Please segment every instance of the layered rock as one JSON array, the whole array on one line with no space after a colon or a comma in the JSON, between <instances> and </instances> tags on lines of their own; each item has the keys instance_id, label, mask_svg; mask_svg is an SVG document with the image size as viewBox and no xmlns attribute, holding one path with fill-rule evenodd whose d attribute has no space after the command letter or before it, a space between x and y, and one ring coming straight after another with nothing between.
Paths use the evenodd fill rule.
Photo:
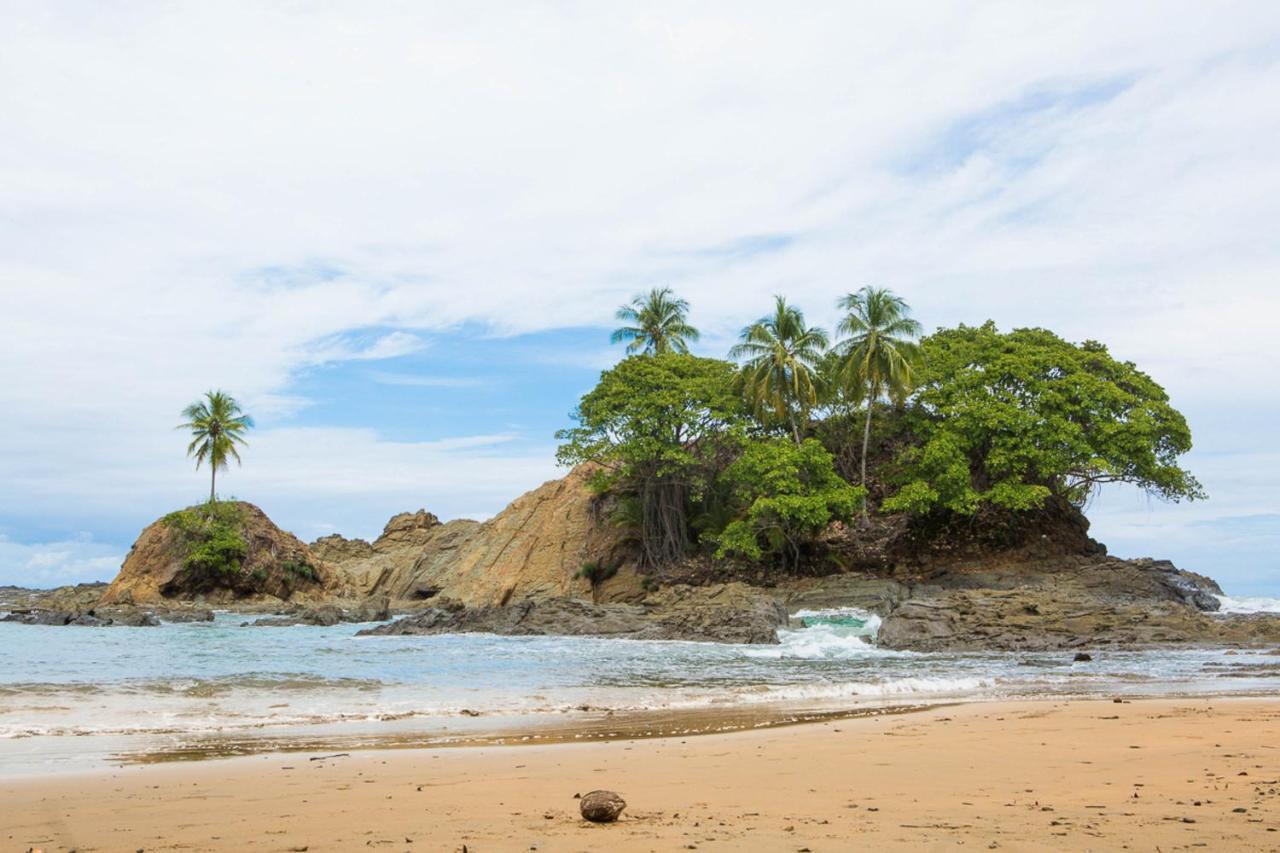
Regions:
<instances>
[{"instance_id":1,"label":"layered rock","mask_svg":"<svg viewBox=\"0 0 1280 853\"><path fill-rule=\"evenodd\" d=\"M1096 647L1134 648L1169 645L1255 646L1280 642L1280 617L1272 615L1216 616L1177 602L1117 603L1081 596L1058 597L1037 589L981 589L954 591L942 595L908 600L894 608L880 625L878 642L885 647L921 651L978 651L985 650L1040 651Z\"/></svg>"},{"instance_id":2,"label":"layered rock","mask_svg":"<svg viewBox=\"0 0 1280 853\"><path fill-rule=\"evenodd\" d=\"M1168 561L1068 555L1041 561L988 565L966 564L901 587L896 597L878 610L884 615L878 641L887 647L926 651L949 650L1049 650L1093 646L1139 647L1166 644L1248 644L1271 642L1280 620L1249 620L1208 615L1219 608L1220 587L1207 577L1178 569Z\"/></svg>"},{"instance_id":3,"label":"layered rock","mask_svg":"<svg viewBox=\"0 0 1280 853\"><path fill-rule=\"evenodd\" d=\"M550 481L518 498L494 518L482 523L464 520L442 523L426 511L396 516L367 551L349 540L335 541L331 536L316 543L346 573L355 587L366 595L385 594L402 606L420 604L438 596L476 607L567 597L607 601L639 600L643 595L638 574L628 556L623 532L607 523L607 512L587 487L590 469L583 467L561 479ZM578 576L587 561L619 566L616 574L593 589L591 582Z\"/></svg>"}]
</instances>

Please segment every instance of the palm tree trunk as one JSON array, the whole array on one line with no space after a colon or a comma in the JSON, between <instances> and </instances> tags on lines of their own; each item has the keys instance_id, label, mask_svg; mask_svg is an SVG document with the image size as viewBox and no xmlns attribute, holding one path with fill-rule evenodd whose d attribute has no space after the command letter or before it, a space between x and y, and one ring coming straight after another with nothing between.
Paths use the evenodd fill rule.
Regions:
<instances>
[{"instance_id":1,"label":"palm tree trunk","mask_svg":"<svg viewBox=\"0 0 1280 853\"><path fill-rule=\"evenodd\" d=\"M869 396L867 403L867 410L864 425L864 430L861 460L861 483L865 489L867 485L867 459L872 413L873 398ZM869 518L866 499L865 497L862 508L862 518L864 527L869 523Z\"/></svg>"},{"instance_id":2,"label":"palm tree trunk","mask_svg":"<svg viewBox=\"0 0 1280 853\"><path fill-rule=\"evenodd\" d=\"M216 499L216 466L211 466L211 487L209 503L212 505Z\"/></svg>"}]
</instances>

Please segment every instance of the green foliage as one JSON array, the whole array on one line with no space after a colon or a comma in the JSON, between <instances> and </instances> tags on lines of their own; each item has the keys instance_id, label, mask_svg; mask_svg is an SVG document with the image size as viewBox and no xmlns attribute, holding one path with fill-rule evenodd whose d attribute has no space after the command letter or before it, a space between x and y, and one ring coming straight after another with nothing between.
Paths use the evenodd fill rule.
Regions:
<instances>
[{"instance_id":1,"label":"green foliage","mask_svg":"<svg viewBox=\"0 0 1280 853\"><path fill-rule=\"evenodd\" d=\"M723 474L732 491L738 515L715 539L720 557L733 553L757 560L766 555L780 555L789 561L798 559L802 549L813 541L833 520L847 521L864 501L865 489L848 483L836 473L831 455L816 440L808 439L799 444L784 440L769 439L747 442L740 456Z\"/></svg>"},{"instance_id":2,"label":"green foliage","mask_svg":"<svg viewBox=\"0 0 1280 853\"><path fill-rule=\"evenodd\" d=\"M315 568L305 561L289 559L281 562L281 568L286 574L286 576L292 576L300 579L304 581L313 583L319 581L319 576Z\"/></svg>"},{"instance_id":3,"label":"green foliage","mask_svg":"<svg viewBox=\"0 0 1280 853\"><path fill-rule=\"evenodd\" d=\"M592 462L602 466L593 477L595 490L614 489L635 502L619 508L638 525L645 563L658 566L683 556L689 542L689 508L700 500L717 472L727 461L727 450L746 427L746 414L740 398L734 391L734 366L722 361L672 353L630 357L603 373L597 386L582 398L574 415L576 427L558 432L557 461L564 466Z\"/></svg>"},{"instance_id":4,"label":"green foliage","mask_svg":"<svg viewBox=\"0 0 1280 853\"><path fill-rule=\"evenodd\" d=\"M620 566L616 564L606 564L596 561L591 561L583 564L578 572L577 577L588 580L593 588L616 575Z\"/></svg>"},{"instance_id":5,"label":"green foliage","mask_svg":"<svg viewBox=\"0 0 1280 853\"><path fill-rule=\"evenodd\" d=\"M221 390L205 392L204 400L193 403L184 409L182 415L187 420L177 428L189 430L193 436L186 453L195 459L197 470L202 463L208 463L211 473L210 503L216 501L216 477L219 469L225 469L230 459L240 462L237 445L242 446L246 444L244 433L253 426L253 419L242 412L240 405L235 399Z\"/></svg>"},{"instance_id":6,"label":"green foliage","mask_svg":"<svg viewBox=\"0 0 1280 853\"><path fill-rule=\"evenodd\" d=\"M837 329L838 333L846 337L834 347L834 383L850 402L861 404L886 397L895 402L902 402L913 386L919 359L919 348L915 342L921 331L920 323L908 316L910 310L905 301L886 289L866 287L841 299L838 306L846 312Z\"/></svg>"},{"instance_id":7,"label":"green foliage","mask_svg":"<svg viewBox=\"0 0 1280 853\"><path fill-rule=\"evenodd\" d=\"M743 361L738 382L745 399L761 423L788 426L796 442L800 443L802 426L808 419L809 414L823 399L821 369L828 340L827 333L820 328L807 326L803 313L780 296L776 298L774 314L763 317L742 331L740 343L731 348L730 358Z\"/></svg>"},{"instance_id":8,"label":"green foliage","mask_svg":"<svg viewBox=\"0 0 1280 853\"><path fill-rule=\"evenodd\" d=\"M653 288L647 296L638 296L629 304L618 309L615 316L617 320L630 324L616 329L610 338L613 343L628 341L627 354L641 353L645 354L688 353L688 341L696 342L700 336L699 331L687 322L688 302L682 299L676 298L670 288Z\"/></svg>"},{"instance_id":9,"label":"green foliage","mask_svg":"<svg viewBox=\"0 0 1280 853\"><path fill-rule=\"evenodd\" d=\"M200 507L181 510L165 516L164 522L178 534L184 548L183 565L188 572L208 577L238 572L248 549L242 534L243 517L238 504L223 502L213 502Z\"/></svg>"},{"instance_id":10,"label":"green foliage","mask_svg":"<svg viewBox=\"0 0 1280 853\"><path fill-rule=\"evenodd\" d=\"M1187 421L1170 404L1165 390L1131 363L1116 361L1100 343L1072 344L1043 329L1021 329L1002 335L991 322L983 326L942 330L922 341L926 364L909 425L919 442L902 457L909 473L900 491L882 504L885 511L925 512L938 507L970 515L983 502L1015 511L1035 508L1055 493L1081 505L1101 484L1128 482L1166 500L1203 498L1200 484L1176 463L1192 446Z\"/></svg>"}]
</instances>

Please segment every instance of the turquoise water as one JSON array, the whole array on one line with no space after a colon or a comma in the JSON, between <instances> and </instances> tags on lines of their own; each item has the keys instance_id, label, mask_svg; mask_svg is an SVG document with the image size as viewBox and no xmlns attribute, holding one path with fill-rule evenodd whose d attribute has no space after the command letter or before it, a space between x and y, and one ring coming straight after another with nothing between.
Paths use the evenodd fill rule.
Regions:
<instances>
[{"instance_id":1,"label":"turquoise water","mask_svg":"<svg viewBox=\"0 0 1280 853\"><path fill-rule=\"evenodd\" d=\"M0 773L58 763L49 757L119 752L122 738L154 743L203 737L263 738L358 730L366 735L457 729L460 718L567 722L608 712L659 712L756 707L821 709L1065 693L1172 693L1275 692L1280 682L1268 667L1280 666L1280 656L1212 650L1095 653L1093 663L1072 663L1070 653L1018 654L919 654L878 649L872 642L878 619L855 610L798 614L806 627L782 632L777 646L475 635L420 637L355 637L361 626L241 628L242 615L220 614L215 621L148 628L53 628L0 622Z\"/></svg>"}]
</instances>

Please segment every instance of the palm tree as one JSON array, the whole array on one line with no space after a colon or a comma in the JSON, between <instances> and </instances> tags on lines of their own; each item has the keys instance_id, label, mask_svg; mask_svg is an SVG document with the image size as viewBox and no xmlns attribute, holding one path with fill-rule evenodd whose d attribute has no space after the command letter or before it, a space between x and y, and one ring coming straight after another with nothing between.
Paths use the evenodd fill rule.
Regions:
<instances>
[{"instance_id":1,"label":"palm tree","mask_svg":"<svg viewBox=\"0 0 1280 853\"><path fill-rule=\"evenodd\" d=\"M921 334L921 323L909 317L908 303L888 289L865 287L840 299L838 305L846 314L837 327L837 333L848 337L836 345L839 360L837 379L843 390L856 400L865 401L866 407L861 464L861 482L865 487L867 480L866 466L873 406L876 401L886 396L894 402L901 402L913 387L920 351L915 339ZM867 509L864 501L862 519L867 520Z\"/></svg>"},{"instance_id":2,"label":"palm tree","mask_svg":"<svg viewBox=\"0 0 1280 853\"><path fill-rule=\"evenodd\" d=\"M688 302L675 296L671 288L653 288L648 295L635 297L630 304L619 308L615 316L617 320L630 324L613 331L611 343L628 341L627 352L661 354L669 352L688 353L688 342L696 342L700 336L699 331L687 322Z\"/></svg>"},{"instance_id":3,"label":"palm tree","mask_svg":"<svg viewBox=\"0 0 1280 853\"><path fill-rule=\"evenodd\" d=\"M197 470L203 462L207 462L211 470L210 504L216 500L216 475L219 468L226 469L229 458L234 458L238 465L241 461L236 445L246 445L243 433L253 426L253 418L243 413L238 402L222 390L205 392L204 399L191 404L183 410L182 416L188 420L178 426L191 431L193 438L187 450L188 456L195 458Z\"/></svg>"},{"instance_id":4,"label":"palm tree","mask_svg":"<svg viewBox=\"0 0 1280 853\"><path fill-rule=\"evenodd\" d=\"M759 418L769 414L789 424L797 445L802 439L799 417L807 418L809 411L818 404L821 396L820 366L828 341L827 333L820 328L806 326L803 311L787 304L783 296L775 296L775 314L762 318L742 331L741 342L730 350L730 358L744 361L740 375L744 394Z\"/></svg>"}]
</instances>

